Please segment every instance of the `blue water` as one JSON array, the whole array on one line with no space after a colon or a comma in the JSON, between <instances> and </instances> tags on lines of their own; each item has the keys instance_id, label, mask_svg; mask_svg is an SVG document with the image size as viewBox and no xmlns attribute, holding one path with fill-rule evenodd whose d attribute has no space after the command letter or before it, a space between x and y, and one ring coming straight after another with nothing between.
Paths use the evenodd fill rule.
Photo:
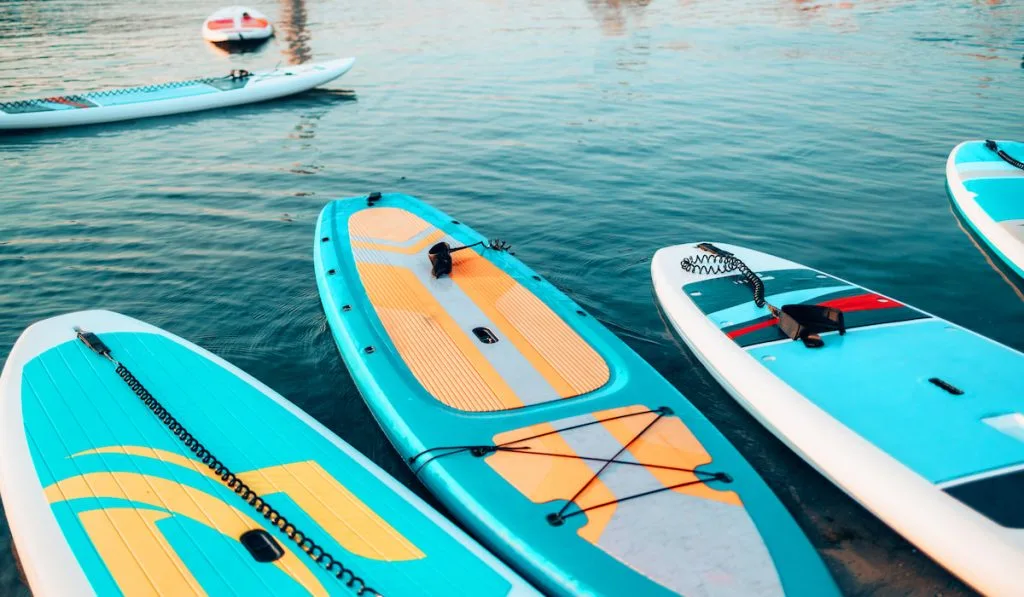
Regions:
<instances>
[{"instance_id":1,"label":"blue water","mask_svg":"<svg viewBox=\"0 0 1024 597\"><path fill-rule=\"evenodd\" d=\"M218 6L194 0L157 4L102 0L0 1L0 97L12 99L221 74L229 70L356 55L356 69L321 91L260 106L114 125L0 137L0 360L30 321L70 310L103 307L144 319L203 345L258 376L407 483L416 484L364 408L332 344L316 293L311 255L315 217L327 199L377 190L402 191L425 198L491 237L508 238L522 258L608 324L706 412L765 476L820 550L844 591L855 594L961 594L968 590L820 477L747 416L672 341L653 306L648 258L660 246L699 239L750 245L851 279L1024 350L1024 305L955 223L944 190L944 158L965 138L1024 138L1024 4L1011 2L954 0L824 2L787 0L474 0L340 2L289 0L259 5L278 25L278 38L254 54L226 55L203 43L198 33L203 18ZM0 594L22 593L4 533L0 553Z\"/></svg>"}]
</instances>

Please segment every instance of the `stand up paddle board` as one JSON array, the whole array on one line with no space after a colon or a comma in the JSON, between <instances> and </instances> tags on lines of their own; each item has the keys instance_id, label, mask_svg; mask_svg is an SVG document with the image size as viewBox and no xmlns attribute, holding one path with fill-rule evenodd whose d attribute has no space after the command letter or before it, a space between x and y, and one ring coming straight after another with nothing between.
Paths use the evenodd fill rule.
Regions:
<instances>
[{"instance_id":1,"label":"stand up paddle board","mask_svg":"<svg viewBox=\"0 0 1024 597\"><path fill-rule=\"evenodd\" d=\"M262 13L253 9L241 6L231 6L216 11L205 20L202 27L202 35L205 40L215 43L257 42L269 39L273 34L273 27L268 17Z\"/></svg>"},{"instance_id":2,"label":"stand up paddle board","mask_svg":"<svg viewBox=\"0 0 1024 597\"><path fill-rule=\"evenodd\" d=\"M957 216L987 254L994 256L1001 272L1005 274L1015 287L1024 293L1024 143L1008 141L967 141L954 148L947 161L946 174L948 191Z\"/></svg>"},{"instance_id":3,"label":"stand up paddle board","mask_svg":"<svg viewBox=\"0 0 1024 597\"><path fill-rule=\"evenodd\" d=\"M196 111L265 101L303 92L342 76L354 65L354 57L333 61L282 68L263 72L234 71L226 76L45 98L4 102L0 102L0 130L36 129L112 122Z\"/></svg>"},{"instance_id":4,"label":"stand up paddle board","mask_svg":"<svg viewBox=\"0 0 1024 597\"><path fill-rule=\"evenodd\" d=\"M358 387L392 442L424 483L454 515L496 553L547 593L563 595L834 595L837 591L818 555L780 502L738 452L684 397L586 311L513 256L504 241L489 241L458 221L408 195L378 194L328 203L318 221L314 261L321 299L337 345Z\"/></svg>"},{"instance_id":5,"label":"stand up paddle board","mask_svg":"<svg viewBox=\"0 0 1024 597\"><path fill-rule=\"evenodd\" d=\"M750 413L826 477L941 564L986 595L1020 595L1024 555L1024 381L1024 354L876 292L793 262L745 248L718 243L698 243L660 249L653 258L652 273L656 296L669 322L711 373Z\"/></svg>"},{"instance_id":6,"label":"stand up paddle board","mask_svg":"<svg viewBox=\"0 0 1024 597\"><path fill-rule=\"evenodd\" d=\"M28 585L35 596L98 595L366 595L535 594L531 588L484 549L354 449L269 388L214 355L160 329L109 311L86 311L47 319L28 328L13 348L0 379L0 494Z\"/></svg>"}]
</instances>

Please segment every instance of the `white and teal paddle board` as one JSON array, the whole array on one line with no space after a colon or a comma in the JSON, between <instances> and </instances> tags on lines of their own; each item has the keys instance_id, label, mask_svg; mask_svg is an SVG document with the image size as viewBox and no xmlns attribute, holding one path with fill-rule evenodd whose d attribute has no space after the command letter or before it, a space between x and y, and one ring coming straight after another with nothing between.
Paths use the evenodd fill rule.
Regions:
<instances>
[{"instance_id":1,"label":"white and teal paddle board","mask_svg":"<svg viewBox=\"0 0 1024 597\"><path fill-rule=\"evenodd\" d=\"M35 596L104 595L533 595L534 591L488 552L350 446L272 390L221 359L180 338L129 317L105 311L85 311L47 319L29 327L15 345L0 376L0 494L27 583Z\"/></svg>"},{"instance_id":2,"label":"white and teal paddle board","mask_svg":"<svg viewBox=\"0 0 1024 597\"><path fill-rule=\"evenodd\" d=\"M959 144L950 154L946 166L947 187L956 215L986 254L994 258L993 263L1015 288L1024 294L1024 143L1011 141L969 141Z\"/></svg>"},{"instance_id":3,"label":"white and teal paddle board","mask_svg":"<svg viewBox=\"0 0 1024 597\"><path fill-rule=\"evenodd\" d=\"M652 260L654 290L667 320L709 371L751 414L836 485L956 575L986 595L1020 595L1024 589L1024 506L1024 354L893 299L824 273L781 258L732 245L711 244L741 260L762 283L767 305L758 308L752 297L752 285L726 258L716 257L696 243L659 249ZM821 305L842 311L846 334L835 331L818 334L823 345L814 349L784 333L768 305Z\"/></svg>"},{"instance_id":4,"label":"white and teal paddle board","mask_svg":"<svg viewBox=\"0 0 1024 597\"><path fill-rule=\"evenodd\" d=\"M354 381L386 433L423 482L457 519L496 553L545 592L553 595L828 596L838 592L819 556L775 495L729 442L682 395L584 309L507 251L502 241L488 241L465 224L412 197L395 193L330 202L320 214L314 249L316 276L327 320ZM466 247L447 254L442 246Z\"/></svg>"},{"instance_id":5,"label":"white and teal paddle board","mask_svg":"<svg viewBox=\"0 0 1024 597\"><path fill-rule=\"evenodd\" d=\"M37 129L103 123L190 112L259 102L283 97L306 91L340 77L353 67L355 58L344 59L286 67L260 72L236 71L231 75L85 93L24 100L0 101L0 130Z\"/></svg>"}]
</instances>

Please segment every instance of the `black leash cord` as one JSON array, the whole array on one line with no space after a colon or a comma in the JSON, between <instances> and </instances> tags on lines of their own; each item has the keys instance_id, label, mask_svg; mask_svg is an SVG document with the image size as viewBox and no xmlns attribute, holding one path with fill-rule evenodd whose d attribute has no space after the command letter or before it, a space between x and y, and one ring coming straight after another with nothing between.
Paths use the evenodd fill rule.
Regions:
<instances>
[{"instance_id":1,"label":"black leash cord","mask_svg":"<svg viewBox=\"0 0 1024 597\"><path fill-rule=\"evenodd\" d=\"M1009 164L1019 169L1024 170L1024 163L1011 156L999 147L997 143L993 140L985 140L985 147L994 152L1002 159Z\"/></svg>"},{"instance_id":2,"label":"black leash cord","mask_svg":"<svg viewBox=\"0 0 1024 597\"><path fill-rule=\"evenodd\" d=\"M116 372L141 401L193 454L203 464L218 476L225 485L244 500L327 571L355 590L358 596L381 594L366 585L364 580L328 553L317 543L300 531L262 497L239 478L222 462L218 459L165 408L124 365L113 357L109 348L93 333L76 328L76 335L90 350L116 364Z\"/></svg>"},{"instance_id":3,"label":"black leash cord","mask_svg":"<svg viewBox=\"0 0 1024 597\"><path fill-rule=\"evenodd\" d=\"M759 308L765 306L765 293L764 284L760 277L754 272L741 260L732 253L719 248L709 243L701 243L696 246L706 254L685 257L680 263L682 269L690 273L705 275L717 275L738 271L743 277L753 293L753 300Z\"/></svg>"}]
</instances>

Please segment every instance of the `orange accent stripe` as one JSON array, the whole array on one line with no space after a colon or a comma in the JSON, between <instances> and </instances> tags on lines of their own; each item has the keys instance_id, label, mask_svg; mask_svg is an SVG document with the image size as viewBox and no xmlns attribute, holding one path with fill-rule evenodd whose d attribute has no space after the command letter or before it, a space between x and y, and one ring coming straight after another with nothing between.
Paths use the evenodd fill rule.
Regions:
<instances>
[{"instance_id":1,"label":"orange accent stripe","mask_svg":"<svg viewBox=\"0 0 1024 597\"><path fill-rule=\"evenodd\" d=\"M315 461L311 460L268 467L236 474L253 490L264 495L279 493L285 494L347 550L365 558L387 561L399 561L424 558L424 554L398 531ZM190 469L220 483L220 477L198 461L173 452L148 447L128 446L109 446L82 451L71 456L76 457L92 454L122 454L155 459Z\"/></svg>"},{"instance_id":2,"label":"orange accent stripe","mask_svg":"<svg viewBox=\"0 0 1024 597\"><path fill-rule=\"evenodd\" d=\"M349 217L348 226L350 235L394 242L406 242L427 229L430 225L422 219L404 209L389 207L375 207L356 212Z\"/></svg>"},{"instance_id":3,"label":"orange accent stripe","mask_svg":"<svg viewBox=\"0 0 1024 597\"><path fill-rule=\"evenodd\" d=\"M609 368L601 356L541 300L489 260L471 250L454 253L453 280L489 318L500 331L563 398L573 397L593 391L606 384L610 376Z\"/></svg>"},{"instance_id":4,"label":"orange accent stripe","mask_svg":"<svg viewBox=\"0 0 1024 597\"><path fill-rule=\"evenodd\" d=\"M512 452L497 451L486 459L487 463L507 481L534 503L544 503L556 500L569 500L595 473L584 461L570 458L519 455ZM596 545L618 507L613 504L585 513L586 523L577 533L587 541ZM579 508L585 508L614 500L616 496L600 479L595 479L574 502ZM527 445L534 451L573 455L577 455L559 433L523 441L521 445ZM517 439L555 431L550 422L536 425L499 434L493 438L496 445L516 444ZM561 504L552 504L552 513L559 508Z\"/></svg>"},{"instance_id":5,"label":"orange accent stripe","mask_svg":"<svg viewBox=\"0 0 1024 597\"><path fill-rule=\"evenodd\" d=\"M602 425L623 445L633 440L628 450L638 462L692 469L709 463L713 460L699 441L677 416L663 416L637 439L637 435L658 415L652 413L647 416L640 415L612 420L606 420L617 416L649 410L646 406L636 405L597 412L594 417L602 421ZM736 492L712 489L705 484L699 483L689 486L676 488L672 491L741 507L742 503ZM666 487L697 480L697 476L692 473L659 468L644 467Z\"/></svg>"},{"instance_id":6,"label":"orange accent stripe","mask_svg":"<svg viewBox=\"0 0 1024 597\"><path fill-rule=\"evenodd\" d=\"M434 397L452 407L469 411L492 411L522 407L522 402L438 301L410 270L402 267L362 262L356 262L357 268L368 295L398 352L415 376Z\"/></svg>"},{"instance_id":7,"label":"orange accent stripe","mask_svg":"<svg viewBox=\"0 0 1024 597\"><path fill-rule=\"evenodd\" d=\"M444 232L437 230L413 245L406 247L399 247L391 245L386 245L362 241L353 239L351 243L354 248L359 248L411 255L419 252L428 246L438 242L444 237Z\"/></svg>"}]
</instances>

